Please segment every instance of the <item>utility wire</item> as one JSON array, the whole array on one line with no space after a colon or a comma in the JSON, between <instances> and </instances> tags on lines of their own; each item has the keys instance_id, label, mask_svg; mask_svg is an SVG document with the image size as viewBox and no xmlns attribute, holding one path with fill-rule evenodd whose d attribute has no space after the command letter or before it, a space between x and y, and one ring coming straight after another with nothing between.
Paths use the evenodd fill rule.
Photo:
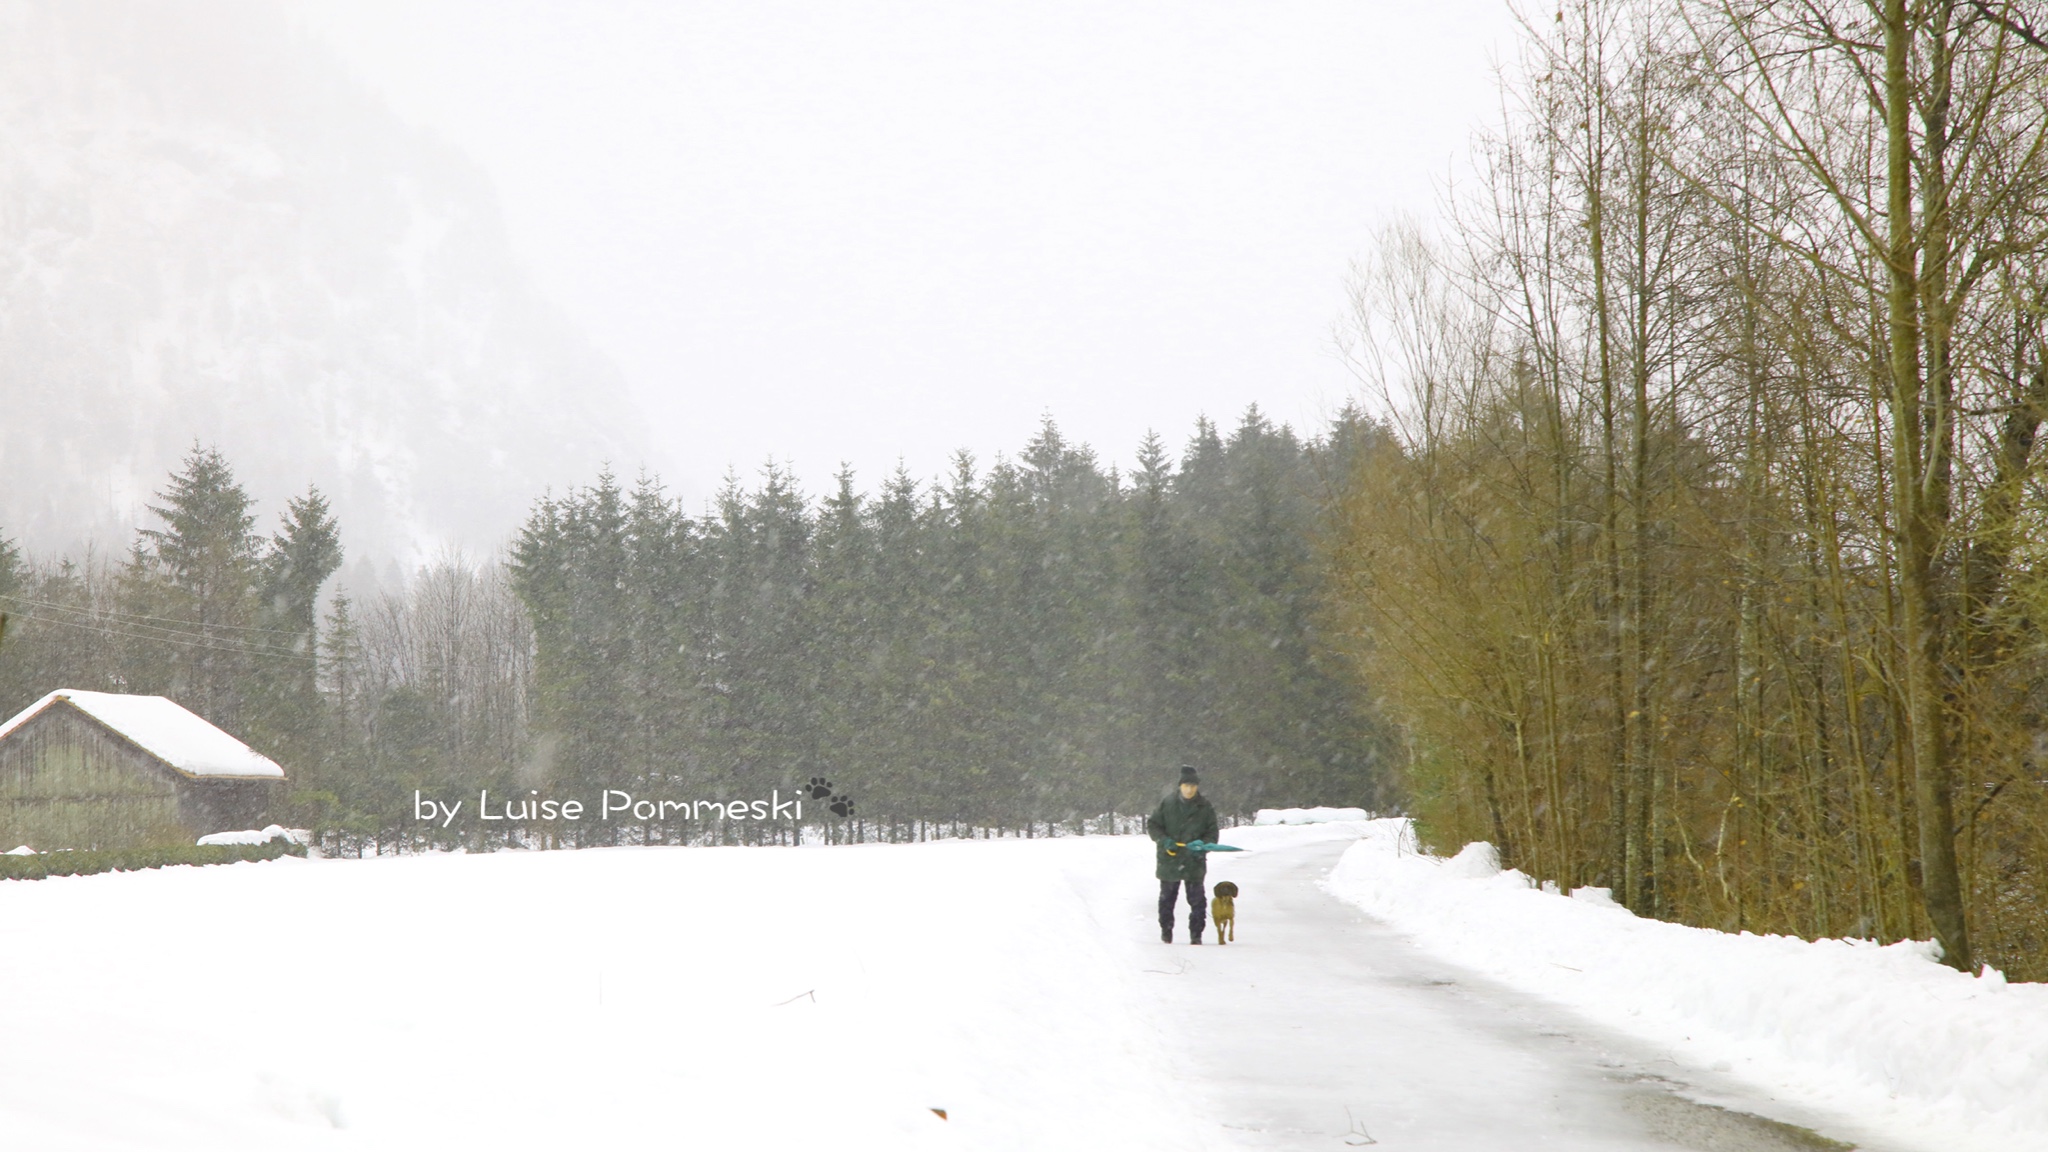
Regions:
<instances>
[{"instance_id":1,"label":"utility wire","mask_svg":"<svg viewBox=\"0 0 2048 1152\"><path fill-rule=\"evenodd\" d=\"M290 661L317 667L321 661L317 655L297 652L275 647L260 647L238 642L228 637L223 644L201 632L185 631L150 625L125 625L104 623L90 619L69 619L45 615L20 617L23 622L47 623L108 638L175 645L191 650ZM430 658L419 662L421 671L460 672L495 677L517 674L516 660L496 663ZM72 608L59 609L80 616L89 616L88 611Z\"/></svg>"},{"instance_id":2,"label":"utility wire","mask_svg":"<svg viewBox=\"0 0 2048 1152\"><path fill-rule=\"evenodd\" d=\"M55 602L43 601L12 595L0 595L1 600L19 605L141 621L156 621L189 626L198 623L187 619L122 612L110 609L84 608ZM296 630L217 624L204 627L222 630L297 637L305 634Z\"/></svg>"},{"instance_id":3,"label":"utility wire","mask_svg":"<svg viewBox=\"0 0 2048 1152\"><path fill-rule=\"evenodd\" d=\"M316 656L277 648L261 648L240 644L224 645L209 643L203 634L179 633L164 629L154 633L123 630L117 627L78 620L70 620L49 616L36 616L27 618L39 623L47 623L113 638L172 644L194 650L233 655L249 655L317 664Z\"/></svg>"},{"instance_id":4,"label":"utility wire","mask_svg":"<svg viewBox=\"0 0 2048 1152\"><path fill-rule=\"evenodd\" d=\"M272 645L253 645L233 636L217 636L204 626L196 628L127 622L133 620L163 618L123 617L117 613L100 613L87 609L61 607L53 610L83 619L66 619L62 617L32 614L23 617L30 620L44 620L66 626L96 630L133 639L160 640L173 643L197 643L229 650L271 654L286 653L290 650ZM303 637L302 633L288 633L296 639ZM115 617L110 621L101 620L102 615Z\"/></svg>"}]
</instances>

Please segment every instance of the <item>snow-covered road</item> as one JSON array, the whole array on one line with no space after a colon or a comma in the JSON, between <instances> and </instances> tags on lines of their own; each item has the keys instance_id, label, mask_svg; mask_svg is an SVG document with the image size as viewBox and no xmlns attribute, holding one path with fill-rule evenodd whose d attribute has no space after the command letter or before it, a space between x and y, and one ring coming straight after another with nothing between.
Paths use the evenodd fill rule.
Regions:
<instances>
[{"instance_id":1,"label":"snow-covered road","mask_svg":"<svg viewBox=\"0 0 2048 1152\"><path fill-rule=\"evenodd\" d=\"M1694 1102L1693 1095L1792 1116L1783 1106L1746 1100L1650 1051L1527 997L1436 960L1326 892L1320 883L1351 843L1334 840L1218 858L1211 875L1241 884L1239 942L1226 948L1152 945L1150 1015L1170 1027L1192 1008L1200 1027L1178 1032L1198 1101L1235 1145L1261 1149L1329 1149L1344 1145L1450 1152L1507 1152L1543 1148L1597 1152L1654 1149L1790 1152L1831 1146L1782 1123ZM1265 829L1246 829L1237 838L1257 838Z\"/></svg>"},{"instance_id":2,"label":"snow-covered road","mask_svg":"<svg viewBox=\"0 0 2048 1152\"><path fill-rule=\"evenodd\" d=\"M78 1150L559 1148L1169 1150L1375 1147L1394 1150L1809 1150L1793 1130L1687 1101L1702 1098L1829 1128L1547 1005L1439 962L1326 891L1322 881L1363 827L1233 828L1225 838L1254 850L1215 858L1211 876L1241 883L1239 943L1163 946L1155 936L1150 842L1131 836L784 849L639 849L264 863L0 883L0 1149Z\"/></svg>"}]
</instances>

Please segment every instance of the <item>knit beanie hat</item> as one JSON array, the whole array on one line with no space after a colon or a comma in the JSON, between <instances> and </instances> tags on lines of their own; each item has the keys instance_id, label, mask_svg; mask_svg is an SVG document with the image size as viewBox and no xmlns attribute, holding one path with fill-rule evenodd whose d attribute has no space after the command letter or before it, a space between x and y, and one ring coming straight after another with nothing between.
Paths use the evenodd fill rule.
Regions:
<instances>
[{"instance_id":1,"label":"knit beanie hat","mask_svg":"<svg viewBox=\"0 0 2048 1152\"><path fill-rule=\"evenodd\" d=\"M1199 778L1196 770L1193 766L1183 765L1180 769L1181 776L1179 781L1181 785L1199 784Z\"/></svg>"}]
</instances>

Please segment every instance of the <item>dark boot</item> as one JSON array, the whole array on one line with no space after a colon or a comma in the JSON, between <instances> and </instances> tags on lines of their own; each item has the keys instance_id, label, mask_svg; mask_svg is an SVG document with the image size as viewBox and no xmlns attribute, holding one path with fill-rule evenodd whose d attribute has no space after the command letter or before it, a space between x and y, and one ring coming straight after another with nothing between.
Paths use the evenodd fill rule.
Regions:
<instances>
[{"instance_id":1,"label":"dark boot","mask_svg":"<svg viewBox=\"0 0 2048 1152\"><path fill-rule=\"evenodd\" d=\"M1172 931L1171 927L1163 927L1161 930L1161 939L1163 943L1172 943Z\"/></svg>"}]
</instances>

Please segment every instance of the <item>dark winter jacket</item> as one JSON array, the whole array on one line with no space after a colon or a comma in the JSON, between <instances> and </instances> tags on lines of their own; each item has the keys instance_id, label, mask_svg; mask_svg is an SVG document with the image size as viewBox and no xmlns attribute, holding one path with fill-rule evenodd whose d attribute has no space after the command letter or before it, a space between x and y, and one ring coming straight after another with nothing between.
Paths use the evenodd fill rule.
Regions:
<instances>
[{"instance_id":1,"label":"dark winter jacket","mask_svg":"<svg viewBox=\"0 0 2048 1152\"><path fill-rule=\"evenodd\" d=\"M1205 854L1186 851L1181 845L1197 840L1216 842L1219 832L1217 814L1207 798L1198 793L1193 800L1182 799L1177 788L1163 800L1147 822L1147 832L1156 842L1156 877L1163 881L1202 881L1206 874Z\"/></svg>"}]
</instances>

